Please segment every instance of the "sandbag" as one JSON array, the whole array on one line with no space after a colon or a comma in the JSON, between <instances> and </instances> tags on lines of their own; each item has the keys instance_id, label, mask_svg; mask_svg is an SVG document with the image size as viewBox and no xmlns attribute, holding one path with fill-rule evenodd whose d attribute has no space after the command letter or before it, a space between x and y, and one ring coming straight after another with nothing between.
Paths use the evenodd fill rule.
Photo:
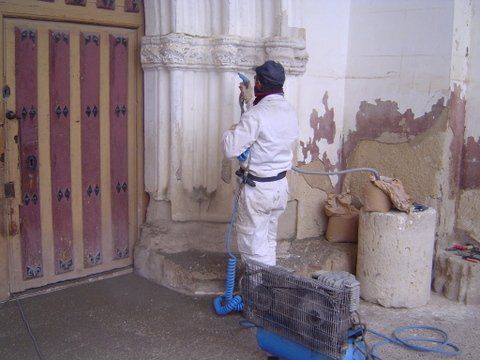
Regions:
<instances>
[{"instance_id":1,"label":"sandbag","mask_svg":"<svg viewBox=\"0 0 480 360\"><path fill-rule=\"evenodd\" d=\"M333 242L357 242L358 226L358 219L359 211L355 206L351 204L353 199L350 194L329 194L324 210L328 218L326 237L327 240Z\"/></svg>"},{"instance_id":2,"label":"sandbag","mask_svg":"<svg viewBox=\"0 0 480 360\"><path fill-rule=\"evenodd\" d=\"M332 193L328 195L327 201L324 208L325 213L328 217L333 216L349 216L353 214L358 214L358 209L352 205L352 196L349 194L338 194Z\"/></svg>"},{"instance_id":3,"label":"sandbag","mask_svg":"<svg viewBox=\"0 0 480 360\"><path fill-rule=\"evenodd\" d=\"M388 195L383 192L380 188L376 186L371 182L367 182L363 188L364 202L363 207L365 211L370 212L378 212L385 213L389 211L392 207L392 203Z\"/></svg>"},{"instance_id":4,"label":"sandbag","mask_svg":"<svg viewBox=\"0 0 480 360\"><path fill-rule=\"evenodd\" d=\"M399 179L395 179L384 176L380 176L379 180L375 179L371 174L370 179L373 184L379 188L387 195L388 195L394 207L399 210L407 213L411 213L413 202L409 195L406 192L401 181Z\"/></svg>"},{"instance_id":5,"label":"sandbag","mask_svg":"<svg viewBox=\"0 0 480 360\"><path fill-rule=\"evenodd\" d=\"M347 216L332 216L328 218L328 222L326 234L326 239L331 242L357 242L358 232L358 225L359 217L358 213L353 215Z\"/></svg>"}]
</instances>

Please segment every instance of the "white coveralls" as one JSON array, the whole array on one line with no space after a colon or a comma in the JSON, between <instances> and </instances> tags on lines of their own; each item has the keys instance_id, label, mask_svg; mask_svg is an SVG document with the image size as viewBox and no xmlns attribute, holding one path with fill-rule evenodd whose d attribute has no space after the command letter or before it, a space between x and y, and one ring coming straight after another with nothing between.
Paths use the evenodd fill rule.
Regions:
<instances>
[{"instance_id":1,"label":"white coveralls","mask_svg":"<svg viewBox=\"0 0 480 360\"><path fill-rule=\"evenodd\" d=\"M272 177L284 171L291 169L293 155L292 151L299 134L296 114L294 109L284 98L282 94L273 94L265 97L255 106L247 105L247 111L243 114L239 123L230 130L226 131L223 136L223 150L226 158L235 158L250 148L249 172L253 175L260 177ZM237 241L239 250L243 260L255 260L271 266L276 265L276 242L278 219L286 208L288 197L288 187L287 178L271 182L256 182L255 188L246 184L240 196L236 223Z\"/></svg>"}]
</instances>

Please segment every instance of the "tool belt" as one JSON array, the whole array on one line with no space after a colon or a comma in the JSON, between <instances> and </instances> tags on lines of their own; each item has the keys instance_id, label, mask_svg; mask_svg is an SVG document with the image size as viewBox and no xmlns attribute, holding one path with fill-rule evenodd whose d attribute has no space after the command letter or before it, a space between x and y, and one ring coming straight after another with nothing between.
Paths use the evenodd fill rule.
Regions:
<instances>
[{"instance_id":1,"label":"tool belt","mask_svg":"<svg viewBox=\"0 0 480 360\"><path fill-rule=\"evenodd\" d=\"M277 176L267 177L259 177L246 172L244 168L239 168L235 173L237 176L241 178L243 182L253 187L257 186L256 185L255 182L272 182L277 181L283 179L286 175L286 171L281 172L276 175Z\"/></svg>"}]
</instances>

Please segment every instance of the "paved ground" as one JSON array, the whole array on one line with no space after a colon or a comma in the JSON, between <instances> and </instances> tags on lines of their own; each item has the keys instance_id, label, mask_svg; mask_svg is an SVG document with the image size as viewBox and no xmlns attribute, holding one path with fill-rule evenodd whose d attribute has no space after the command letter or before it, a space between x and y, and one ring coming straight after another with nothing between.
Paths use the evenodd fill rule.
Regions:
<instances>
[{"instance_id":1,"label":"paved ground","mask_svg":"<svg viewBox=\"0 0 480 360\"><path fill-rule=\"evenodd\" d=\"M70 288L21 300L42 354L45 360L64 359L179 359L183 360L222 359L267 359L266 355L258 349L254 337L254 329L242 328L239 324L241 316L231 315L223 318L214 315L211 305L211 297L192 297L181 295L136 276L131 274ZM362 302L361 311L363 319L371 327L383 332L390 332L394 327L409 324L429 324L440 327L448 332L452 341L461 347L463 352L459 359L480 359L480 346L478 340L480 329L480 308L457 304L438 296L433 296L431 303L425 307L413 310L391 310ZM10 302L0 308L0 359L36 359L35 350L22 322L16 303ZM420 354L388 346L381 351L383 359L436 359L440 356Z\"/></svg>"}]
</instances>

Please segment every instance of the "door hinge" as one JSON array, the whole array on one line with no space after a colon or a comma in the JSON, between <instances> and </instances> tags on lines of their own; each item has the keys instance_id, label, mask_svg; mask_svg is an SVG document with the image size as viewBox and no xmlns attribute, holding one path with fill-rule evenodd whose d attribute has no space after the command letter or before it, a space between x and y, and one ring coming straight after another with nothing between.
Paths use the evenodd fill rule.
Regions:
<instances>
[{"instance_id":1,"label":"door hinge","mask_svg":"<svg viewBox=\"0 0 480 360\"><path fill-rule=\"evenodd\" d=\"M4 192L5 198L14 198L15 196L15 189L14 182L9 182L4 184Z\"/></svg>"}]
</instances>

